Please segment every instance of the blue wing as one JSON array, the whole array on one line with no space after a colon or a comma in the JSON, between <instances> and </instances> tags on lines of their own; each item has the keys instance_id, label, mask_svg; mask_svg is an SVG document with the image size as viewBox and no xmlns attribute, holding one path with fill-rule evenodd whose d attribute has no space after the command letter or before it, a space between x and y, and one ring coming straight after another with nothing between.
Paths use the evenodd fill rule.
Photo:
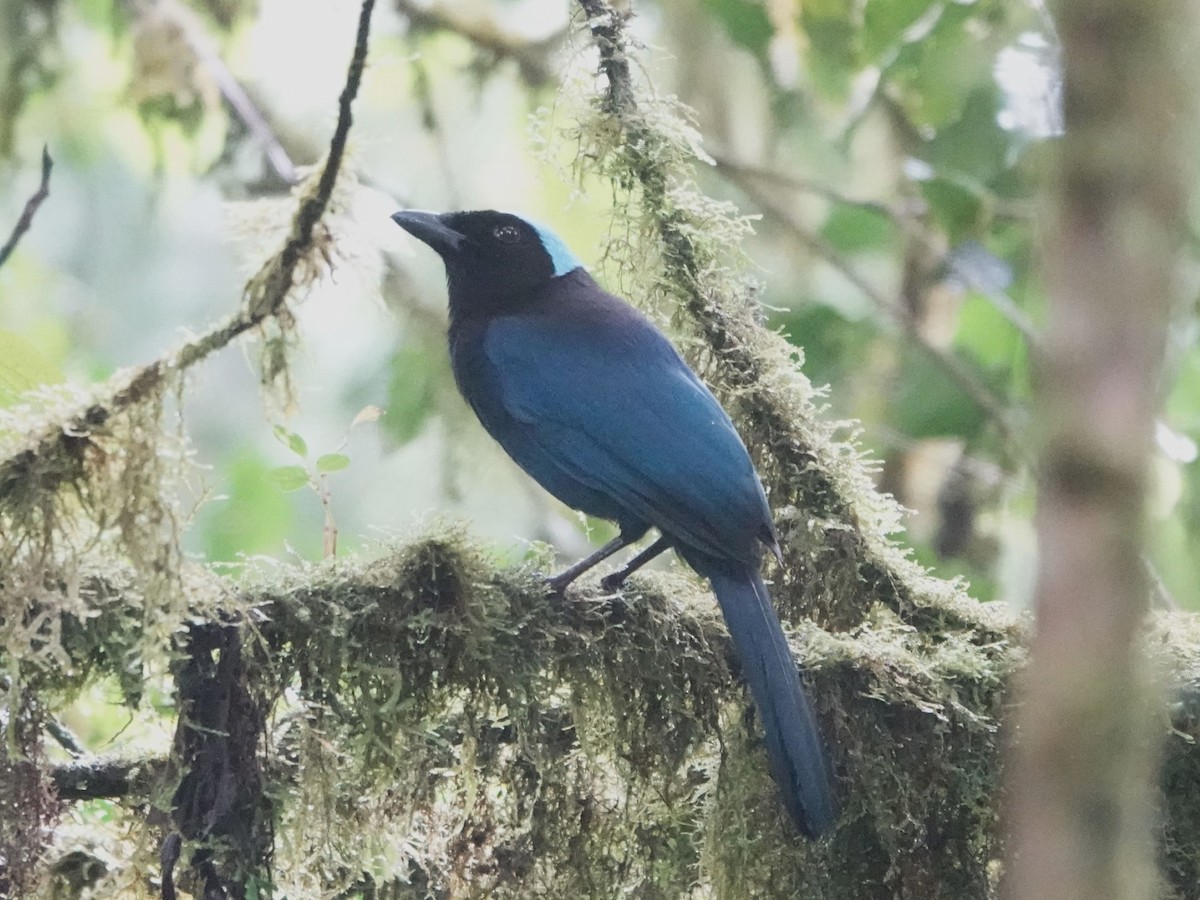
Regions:
<instances>
[{"instance_id":1,"label":"blue wing","mask_svg":"<svg viewBox=\"0 0 1200 900\"><path fill-rule=\"evenodd\" d=\"M492 320L482 342L491 381L505 412L515 423L502 440L511 455L548 489L573 505L605 515L572 501L570 485L579 484L625 512L611 518L641 521L701 551L722 558L757 560L760 540L772 540L770 516L763 491L744 446L724 410L658 330L628 305L605 294L606 304L589 305L584 315L506 316Z\"/></svg>"}]
</instances>

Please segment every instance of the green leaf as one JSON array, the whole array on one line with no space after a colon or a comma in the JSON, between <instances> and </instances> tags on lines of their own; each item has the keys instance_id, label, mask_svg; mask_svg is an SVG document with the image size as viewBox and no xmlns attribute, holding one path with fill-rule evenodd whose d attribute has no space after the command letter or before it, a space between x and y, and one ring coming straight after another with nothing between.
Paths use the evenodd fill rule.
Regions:
<instances>
[{"instance_id":1,"label":"green leaf","mask_svg":"<svg viewBox=\"0 0 1200 900\"><path fill-rule=\"evenodd\" d=\"M281 425L276 425L273 431L276 438L282 444L290 449L293 453L302 458L306 458L308 451L306 441L299 435L287 429Z\"/></svg>"},{"instance_id":2,"label":"green leaf","mask_svg":"<svg viewBox=\"0 0 1200 900\"><path fill-rule=\"evenodd\" d=\"M814 88L823 95L845 101L851 93L855 78L861 71L856 45L858 27L848 19L852 5L839 0L839 5L832 10L820 10L807 3L803 7L803 30L808 39L806 54L807 69Z\"/></svg>"},{"instance_id":3,"label":"green leaf","mask_svg":"<svg viewBox=\"0 0 1200 900\"><path fill-rule=\"evenodd\" d=\"M986 297L973 293L968 296L959 313L958 326L954 340L955 345L974 357L990 370L1010 367L1021 348L1022 340L1015 328Z\"/></svg>"},{"instance_id":4,"label":"green leaf","mask_svg":"<svg viewBox=\"0 0 1200 900\"><path fill-rule=\"evenodd\" d=\"M430 350L420 345L414 344L401 347L391 361L391 376L388 392L387 408L381 420L382 425L393 438L403 445L419 435L435 408L437 376L441 371L439 363L431 358Z\"/></svg>"},{"instance_id":5,"label":"green leaf","mask_svg":"<svg viewBox=\"0 0 1200 900\"><path fill-rule=\"evenodd\" d=\"M22 337L13 332L0 329L0 408L11 406L27 391L45 385L62 383L65 379L61 371L44 357L39 350Z\"/></svg>"},{"instance_id":6,"label":"green leaf","mask_svg":"<svg viewBox=\"0 0 1200 900\"><path fill-rule=\"evenodd\" d=\"M316 467L319 472L324 473L330 473L342 470L349 466L351 460L347 455L339 453L331 453L320 456L316 461Z\"/></svg>"},{"instance_id":7,"label":"green leaf","mask_svg":"<svg viewBox=\"0 0 1200 900\"><path fill-rule=\"evenodd\" d=\"M836 249L849 253L882 248L890 246L896 230L883 212L855 204L839 203L834 205L824 223L821 233Z\"/></svg>"},{"instance_id":8,"label":"green leaf","mask_svg":"<svg viewBox=\"0 0 1200 900\"><path fill-rule=\"evenodd\" d=\"M871 58L877 58L889 49L904 42L905 32L910 27L928 11L934 0L867 0L863 15L863 41L864 49Z\"/></svg>"},{"instance_id":9,"label":"green leaf","mask_svg":"<svg viewBox=\"0 0 1200 900\"><path fill-rule=\"evenodd\" d=\"M764 5L743 0L703 0L703 7L721 23L731 40L751 51L760 58L764 58L769 43L774 33L774 29L767 15Z\"/></svg>"},{"instance_id":10,"label":"green leaf","mask_svg":"<svg viewBox=\"0 0 1200 900\"><path fill-rule=\"evenodd\" d=\"M890 425L912 438L955 437L969 439L977 435L985 423L984 413L959 384L947 375L946 371L928 356L915 348L908 348L902 368L900 385L889 408Z\"/></svg>"},{"instance_id":11,"label":"green leaf","mask_svg":"<svg viewBox=\"0 0 1200 900\"><path fill-rule=\"evenodd\" d=\"M941 126L922 154L938 175L961 175L985 185L1008 166L1015 139L1013 134L1002 129L997 121L1002 101L994 83L974 88L964 97L957 118Z\"/></svg>"},{"instance_id":12,"label":"green leaf","mask_svg":"<svg viewBox=\"0 0 1200 900\"><path fill-rule=\"evenodd\" d=\"M285 492L292 492L309 486L309 473L305 467L297 465L276 467L268 472L268 478Z\"/></svg>"},{"instance_id":13,"label":"green leaf","mask_svg":"<svg viewBox=\"0 0 1200 900\"><path fill-rule=\"evenodd\" d=\"M1001 39L994 27L985 23L986 15L980 15L978 2L972 4L946 3L932 30L918 39L900 45L895 61L885 69L884 80L892 86L888 96L894 96L914 126L940 129L962 117L969 93L984 85L994 85L993 67Z\"/></svg>"},{"instance_id":14,"label":"green leaf","mask_svg":"<svg viewBox=\"0 0 1200 900\"><path fill-rule=\"evenodd\" d=\"M920 190L931 210L947 233L952 242L957 243L976 234L979 225L983 222L985 209L982 199L974 192L964 185L952 180L941 178L934 178L920 183Z\"/></svg>"}]
</instances>

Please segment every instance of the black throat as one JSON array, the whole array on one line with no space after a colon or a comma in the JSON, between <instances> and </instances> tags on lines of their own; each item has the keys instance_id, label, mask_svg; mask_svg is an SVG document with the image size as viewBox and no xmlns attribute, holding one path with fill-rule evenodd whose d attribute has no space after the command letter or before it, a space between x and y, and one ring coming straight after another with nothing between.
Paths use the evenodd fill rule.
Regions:
<instances>
[{"instance_id":1,"label":"black throat","mask_svg":"<svg viewBox=\"0 0 1200 900\"><path fill-rule=\"evenodd\" d=\"M590 293L596 283L584 268L577 268L563 275L548 279L541 279L535 284L514 286L510 283L499 285L475 278L457 277L457 273L448 265L447 271L449 307L451 330L464 322L484 320L507 315L521 315L533 312L563 312L577 292Z\"/></svg>"}]
</instances>

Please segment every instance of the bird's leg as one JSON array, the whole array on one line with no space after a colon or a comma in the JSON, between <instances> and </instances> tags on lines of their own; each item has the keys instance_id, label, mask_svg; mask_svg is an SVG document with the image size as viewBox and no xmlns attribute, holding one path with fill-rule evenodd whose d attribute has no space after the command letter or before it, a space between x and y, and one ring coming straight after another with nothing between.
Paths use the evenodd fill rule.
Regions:
<instances>
[{"instance_id":1,"label":"bird's leg","mask_svg":"<svg viewBox=\"0 0 1200 900\"><path fill-rule=\"evenodd\" d=\"M557 575L547 579L547 584L555 594L561 594L567 586L587 571L625 547L637 540L641 535L630 537L620 534L593 553L569 567Z\"/></svg>"},{"instance_id":2,"label":"bird's leg","mask_svg":"<svg viewBox=\"0 0 1200 900\"><path fill-rule=\"evenodd\" d=\"M630 560L623 568L607 576L601 580L601 585L604 590L611 591L619 588L630 575L662 553L670 547L670 541L666 536L661 536Z\"/></svg>"}]
</instances>

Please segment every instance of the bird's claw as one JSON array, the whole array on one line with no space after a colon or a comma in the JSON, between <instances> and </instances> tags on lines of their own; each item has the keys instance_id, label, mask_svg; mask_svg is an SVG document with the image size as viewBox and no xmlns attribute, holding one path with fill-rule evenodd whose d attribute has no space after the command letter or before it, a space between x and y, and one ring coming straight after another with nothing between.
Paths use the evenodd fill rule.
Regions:
<instances>
[{"instance_id":1,"label":"bird's claw","mask_svg":"<svg viewBox=\"0 0 1200 900\"><path fill-rule=\"evenodd\" d=\"M623 574L619 572L606 576L600 580L600 585L603 590L608 593L613 593L619 591L623 586L626 580Z\"/></svg>"},{"instance_id":2,"label":"bird's claw","mask_svg":"<svg viewBox=\"0 0 1200 900\"><path fill-rule=\"evenodd\" d=\"M544 584L552 596L561 597L565 595L566 588L570 585L570 581L564 581L556 577L548 577L544 579Z\"/></svg>"}]
</instances>

